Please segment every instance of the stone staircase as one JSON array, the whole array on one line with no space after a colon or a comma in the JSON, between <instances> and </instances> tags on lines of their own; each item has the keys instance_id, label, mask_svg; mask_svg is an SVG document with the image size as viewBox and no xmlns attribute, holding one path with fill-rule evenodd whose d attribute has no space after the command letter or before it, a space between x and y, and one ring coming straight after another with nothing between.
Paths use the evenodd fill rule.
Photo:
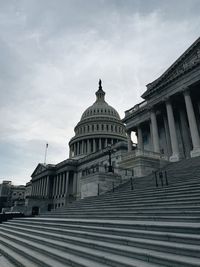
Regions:
<instances>
[{"instance_id":1,"label":"stone staircase","mask_svg":"<svg viewBox=\"0 0 200 267\"><path fill-rule=\"evenodd\" d=\"M48 267L52 266L103 267L113 266L120 267L156 267L160 266L181 267L200 267L200 158L184 160L177 163L169 164L166 168L168 179L168 186L161 187L159 180L156 188L154 175L134 180L133 184L134 190L132 190L130 181L120 186L113 191L97 197L92 197L77 201L66 207L32 218L17 218L0 225L0 252L9 263L8 267L17 266L27 267L35 266ZM1 262L0 256L0 266L4 266Z\"/></svg>"}]
</instances>

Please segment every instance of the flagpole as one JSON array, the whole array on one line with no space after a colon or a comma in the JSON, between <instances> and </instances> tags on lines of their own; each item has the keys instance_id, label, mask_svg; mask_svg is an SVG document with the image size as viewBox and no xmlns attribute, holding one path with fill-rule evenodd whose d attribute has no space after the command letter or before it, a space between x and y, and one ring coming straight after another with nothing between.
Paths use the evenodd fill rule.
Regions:
<instances>
[{"instance_id":1,"label":"flagpole","mask_svg":"<svg viewBox=\"0 0 200 267\"><path fill-rule=\"evenodd\" d=\"M45 151L44 164L45 166L46 164L46 159L47 155L48 143L46 143Z\"/></svg>"}]
</instances>

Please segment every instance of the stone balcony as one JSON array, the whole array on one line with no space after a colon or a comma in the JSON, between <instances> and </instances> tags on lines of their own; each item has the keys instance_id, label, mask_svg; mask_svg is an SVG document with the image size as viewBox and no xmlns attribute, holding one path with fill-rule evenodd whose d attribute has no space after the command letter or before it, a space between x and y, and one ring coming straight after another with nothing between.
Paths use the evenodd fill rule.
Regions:
<instances>
[{"instance_id":1,"label":"stone balcony","mask_svg":"<svg viewBox=\"0 0 200 267\"><path fill-rule=\"evenodd\" d=\"M130 169L132 169L134 173L134 177L141 177L145 176L162 167L168 163L168 157L165 155L151 151L138 149L136 149L129 152L128 152L122 156L122 161L121 159L120 167Z\"/></svg>"}]
</instances>

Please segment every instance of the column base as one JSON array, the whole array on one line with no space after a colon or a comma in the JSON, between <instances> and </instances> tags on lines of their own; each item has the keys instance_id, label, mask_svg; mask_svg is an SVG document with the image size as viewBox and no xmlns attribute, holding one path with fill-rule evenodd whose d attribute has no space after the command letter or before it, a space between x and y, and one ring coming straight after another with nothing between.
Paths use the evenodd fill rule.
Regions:
<instances>
[{"instance_id":1,"label":"column base","mask_svg":"<svg viewBox=\"0 0 200 267\"><path fill-rule=\"evenodd\" d=\"M200 148L194 148L190 153L191 157L196 157L200 156Z\"/></svg>"},{"instance_id":2,"label":"column base","mask_svg":"<svg viewBox=\"0 0 200 267\"><path fill-rule=\"evenodd\" d=\"M180 158L179 154L172 154L172 156L170 156L169 161L172 162L176 162L180 160Z\"/></svg>"}]
</instances>

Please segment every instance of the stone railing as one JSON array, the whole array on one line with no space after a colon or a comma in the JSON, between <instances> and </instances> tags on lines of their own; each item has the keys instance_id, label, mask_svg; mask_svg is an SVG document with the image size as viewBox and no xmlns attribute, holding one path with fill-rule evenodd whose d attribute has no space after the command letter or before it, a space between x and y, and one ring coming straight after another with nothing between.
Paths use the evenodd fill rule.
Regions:
<instances>
[{"instance_id":1,"label":"stone railing","mask_svg":"<svg viewBox=\"0 0 200 267\"><path fill-rule=\"evenodd\" d=\"M135 112L144 107L147 105L147 101L144 101L136 105L130 109L126 111L125 112L125 116L127 116L134 113Z\"/></svg>"},{"instance_id":2,"label":"stone railing","mask_svg":"<svg viewBox=\"0 0 200 267\"><path fill-rule=\"evenodd\" d=\"M150 158L164 160L168 160L167 156L160 153L155 152L146 150L138 149L136 149L129 152L122 156L122 160L134 158L140 156L148 157Z\"/></svg>"}]
</instances>

